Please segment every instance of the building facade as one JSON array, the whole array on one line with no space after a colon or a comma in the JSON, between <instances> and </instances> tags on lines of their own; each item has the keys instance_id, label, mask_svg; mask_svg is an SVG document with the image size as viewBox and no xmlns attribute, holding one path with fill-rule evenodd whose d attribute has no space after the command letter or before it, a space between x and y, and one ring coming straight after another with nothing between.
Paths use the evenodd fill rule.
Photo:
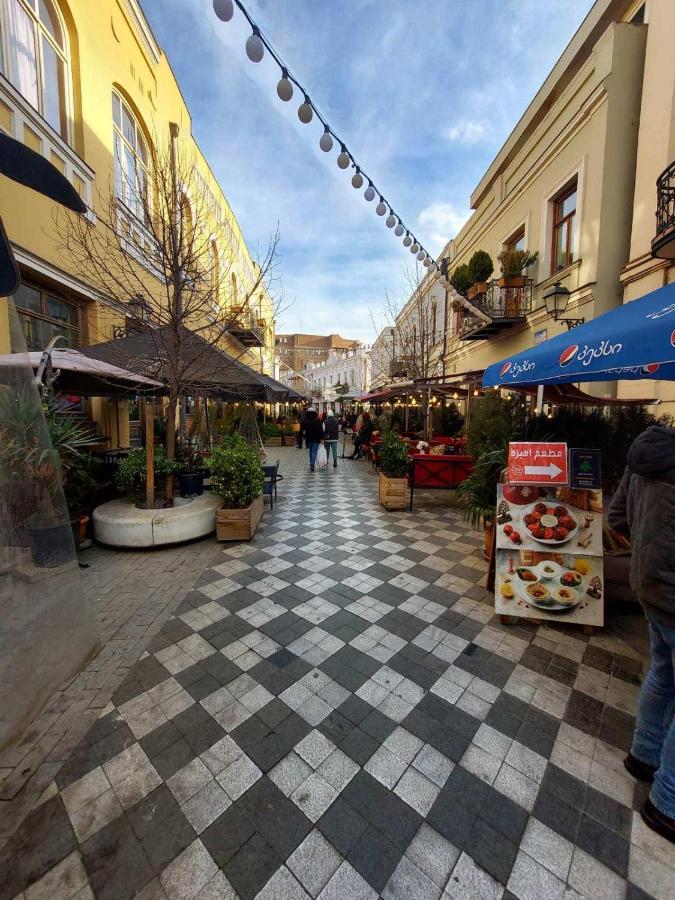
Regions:
<instances>
[{"instance_id":1,"label":"building facade","mask_svg":"<svg viewBox=\"0 0 675 900\"><path fill-rule=\"evenodd\" d=\"M327 360L330 351L343 351L356 349L361 344L358 340L345 339L335 333L327 336L298 333L281 333L276 335L276 356L295 372L302 372L306 364L319 362Z\"/></svg>"},{"instance_id":2,"label":"building facade","mask_svg":"<svg viewBox=\"0 0 675 900\"><path fill-rule=\"evenodd\" d=\"M524 114L471 195L472 216L443 252L451 274L478 250L485 250L494 261L495 273L472 301L476 311L458 306L450 311L445 343L445 375L482 371L486 366L560 333L568 326L547 313L543 295L558 283L570 291L567 318L590 319L621 305L625 293L620 276L631 254L631 235L644 77L648 75L647 59L650 10L658 8L660 18L671 19L675 9L668 0L637 3L632 0L597 0ZM498 256L505 250L528 250L538 256L516 282L500 278ZM616 384L597 383L588 388L591 393L609 396L616 392ZM659 159L667 157L665 145L660 147ZM672 95L672 70L668 88ZM654 123L654 131L664 128Z\"/></svg>"},{"instance_id":3,"label":"building facade","mask_svg":"<svg viewBox=\"0 0 675 900\"><path fill-rule=\"evenodd\" d=\"M173 145L181 159L190 161L192 177L185 211L197 204L207 213L199 227L212 235L209 246L214 271L228 271L228 291L217 302L234 305L244 295L249 301L240 325L222 338L221 346L254 369L274 374L274 306L263 284L252 297L247 294L261 279L231 208L193 136L190 115L168 61L156 41L137 0L0 0L0 129L50 160L72 183L89 208L89 220L95 229L106 198L113 196L127 241L124 247L142 267L152 293L152 274L143 253L147 245L138 198L152 182L152 168L162 147ZM63 335L67 346L77 347L110 339L125 322L118 309L113 311L60 244L55 204L16 183L4 180L0 210L21 271L21 286L14 299L27 349L42 349L54 335ZM108 416L104 400L91 409L101 431L114 442L126 436L113 434L115 417ZM0 301L0 353L11 348L6 301Z\"/></svg>"},{"instance_id":4,"label":"building facade","mask_svg":"<svg viewBox=\"0 0 675 900\"><path fill-rule=\"evenodd\" d=\"M394 328L386 325L380 332L371 349L371 390L376 390L384 388L389 384L391 377L393 355L395 351Z\"/></svg>"},{"instance_id":5,"label":"building facade","mask_svg":"<svg viewBox=\"0 0 675 900\"><path fill-rule=\"evenodd\" d=\"M366 392L370 389L371 369L371 361L370 348L358 347L352 350L338 351L333 350L329 352L327 359L319 362L311 362L306 365L303 371L304 376L308 379L311 395L315 399L329 405L339 400L346 395L353 397Z\"/></svg>"}]
</instances>

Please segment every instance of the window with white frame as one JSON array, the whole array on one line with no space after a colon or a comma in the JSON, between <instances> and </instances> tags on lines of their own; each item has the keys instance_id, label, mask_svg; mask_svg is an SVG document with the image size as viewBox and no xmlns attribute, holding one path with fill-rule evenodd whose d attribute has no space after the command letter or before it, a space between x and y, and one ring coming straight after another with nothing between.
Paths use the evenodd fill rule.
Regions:
<instances>
[{"instance_id":1,"label":"window with white frame","mask_svg":"<svg viewBox=\"0 0 675 900\"><path fill-rule=\"evenodd\" d=\"M574 260L574 245L577 205L577 178L575 178L550 200L552 211L551 251L551 276L571 265Z\"/></svg>"},{"instance_id":2,"label":"window with white frame","mask_svg":"<svg viewBox=\"0 0 675 900\"><path fill-rule=\"evenodd\" d=\"M118 92L113 89L112 102L114 149L115 194L139 221L146 223L149 204L149 153L148 146L139 123L129 106Z\"/></svg>"},{"instance_id":3,"label":"window with white frame","mask_svg":"<svg viewBox=\"0 0 675 900\"><path fill-rule=\"evenodd\" d=\"M21 94L43 117L64 140L68 140L69 122L68 110L69 64L67 34L58 6L51 0L0 0L0 70Z\"/></svg>"}]
</instances>

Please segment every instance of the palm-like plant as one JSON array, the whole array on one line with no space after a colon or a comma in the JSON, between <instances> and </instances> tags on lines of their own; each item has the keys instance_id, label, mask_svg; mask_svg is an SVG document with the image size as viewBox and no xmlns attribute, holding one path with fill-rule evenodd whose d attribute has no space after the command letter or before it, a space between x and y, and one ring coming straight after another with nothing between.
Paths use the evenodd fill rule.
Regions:
<instances>
[{"instance_id":1,"label":"palm-like plant","mask_svg":"<svg viewBox=\"0 0 675 900\"><path fill-rule=\"evenodd\" d=\"M477 459L471 475L458 486L457 493L460 507L463 511L465 520L472 528L479 530L486 525L494 522L496 514L497 486L502 472L506 465L506 448L500 448L481 454Z\"/></svg>"}]
</instances>

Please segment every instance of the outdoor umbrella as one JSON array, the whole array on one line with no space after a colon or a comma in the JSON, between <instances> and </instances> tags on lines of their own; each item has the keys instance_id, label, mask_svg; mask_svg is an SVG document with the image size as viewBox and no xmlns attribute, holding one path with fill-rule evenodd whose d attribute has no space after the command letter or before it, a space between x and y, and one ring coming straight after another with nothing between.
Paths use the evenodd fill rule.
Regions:
<instances>
[{"instance_id":1,"label":"outdoor umbrella","mask_svg":"<svg viewBox=\"0 0 675 900\"><path fill-rule=\"evenodd\" d=\"M536 346L488 367L483 378L483 387L503 387L552 383L650 379L675 380L675 282L600 316L566 333L558 335Z\"/></svg>"},{"instance_id":2,"label":"outdoor umbrella","mask_svg":"<svg viewBox=\"0 0 675 900\"><path fill-rule=\"evenodd\" d=\"M131 333L124 337L82 348L81 352L90 357L123 366L132 371L150 376L166 384L171 378L171 367L175 366L178 372L173 375L179 380L185 395L202 394L228 401L256 400L266 402L283 402L287 388L260 374L222 350L213 346L195 333L183 327L175 330L165 326L161 328L149 328ZM172 351L172 342L177 335L178 341L177 354Z\"/></svg>"},{"instance_id":3,"label":"outdoor umbrella","mask_svg":"<svg viewBox=\"0 0 675 900\"><path fill-rule=\"evenodd\" d=\"M138 393L148 393L155 394L163 390L163 386L160 382L124 369L110 363L90 358L75 350L69 349L51 349L49 366L54 377L52 384L54 391L82 396L121 396ZM2 379L1 371L5 368L16 369L30 366L33 370L37 370L43 360L43 352L33 351L26 353L17 353L0 355L0 383Z\"/></svg>"}]
</instances>

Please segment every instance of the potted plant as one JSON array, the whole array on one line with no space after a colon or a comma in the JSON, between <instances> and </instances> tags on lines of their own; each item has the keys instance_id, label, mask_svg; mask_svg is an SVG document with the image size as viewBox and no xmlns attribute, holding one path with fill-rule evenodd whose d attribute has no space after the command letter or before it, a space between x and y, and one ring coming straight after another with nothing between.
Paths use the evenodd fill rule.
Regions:
<instances>
[{"instance_id":1,"label":"potted plant","mask_svg":"<svg viewBox=\"0 0 675 900\"><path fill-rule=\"evenodd\" d=\"M254 535L263 512L263 495L264 476L261 462L255 450L239 435L233 435L223 439L222 443L214 448L209 458L209 467L211 474L211 491L223 499L223 507L217 511L216 518L217 539L221 541L250 540Z\"/></svg>"},{"instance_id":2,"label":"potted plant","mask_svg":"<svg viewBox=\"0 0 675 900\"><path fill-rule=\"evenodd\" d=\"M282 446L282 432L278 425L271 423L263 423L259 429L264 446Z\"/></svg>"},{"instance_id":3,"label":"potted plant","mask_svg":"<svg viewBox=\"0 0 675 900\"><path fill-rule=\"evenodd\" d=\"M386 431L380 449L379 498L382 505L388 510L404 510L407 505L407 474L409 462L406 443L394 431Z\"/></svg>"},{"instance_id":4,"label":"potted plant","mask_svg":"<svg viewBox=\"0 0 675 900\"><path fill-rule=\"evenodd\" d=\"M494 532L496 513L497 487L502 471L506 464L505 449L497 449L481 454L476 461L472 473L457 488L456 493L466 521L471 527L477 530L483 529L485 536L485 557L489 558Z\"/></svg>"},{"instance_id":5,"label":"potted plant","mask_svg":"<svg viewBox=\"0 0 675 900\"><path fill-rule=\"evenodd\" d=\"M115 480L116 485L121 492L130 497L138 508L146 508L146 454L145 449L140 447L135 449L125 458L120 461ZM161 508L162 500L158 498L162 492L163 479L169 474L178 472L178 465L176 460L168 460L165 455L163 446L156 446L153 455L155 484L157 491L156 508Z\"/></svg>"},{"instance_id":6,"label":"potted plant","mask_svg":"<svg viewBox=\"0 0 675 900\"><path fill-rule=\"evenodd\" d=\"M98 484L92 473L94 464L91 456L87 454L76 459L67 472L64 482L64 492L73 531L76 547L86 540L90 517L89 513L93 507Z\"/></svg>"},{"instance_id":7,"label":"potted plant","mask_svg":"<svg viewBox=\"0 0 675 900\"><path fill-rule=\"evenodd\" d=\"M453 288L462 296L466 297L474 282L468 265L464 264L455 268L451 276L450 281Z\"/></svg>"},{"instance_id":8,"label":"potted plant","mask_svg":"<svg viewBox=\"0 0 675 900\"><path fill-rule=\"evenodd\" d=\"M196 440L190 436L176 442L175 456L178 476L178 484L181 497L199 496L203 494L204 478L204 459Z\"/></svg>"},{"instance_id":9,"label":"potted plant","mask_svg":"<svg viewBox=\"0 0 675 900\"><path fill-rule=\"evenodd\" d=\"M501 276L498 280L499 287L524 287L526 282L526 278L523 274L524 270L535 263L538 258L538 252L532 252L525 250L504 249L499 255L498 259L500 263Z\"/></svg>"},{"instance_id":10,"label":"potted plant","mask_svg":"<svg viewBox=\"0 0 675 900\"><path fill-rule=\"evenodd\" d=\"M480 297L486 294L489 285L488 280L494 270L494 265L491 257L485 250L477 250L469 260L468 267L473 284L467 295L467 299L471 300L476 297Z\"/></svg>"}]
</instances>

